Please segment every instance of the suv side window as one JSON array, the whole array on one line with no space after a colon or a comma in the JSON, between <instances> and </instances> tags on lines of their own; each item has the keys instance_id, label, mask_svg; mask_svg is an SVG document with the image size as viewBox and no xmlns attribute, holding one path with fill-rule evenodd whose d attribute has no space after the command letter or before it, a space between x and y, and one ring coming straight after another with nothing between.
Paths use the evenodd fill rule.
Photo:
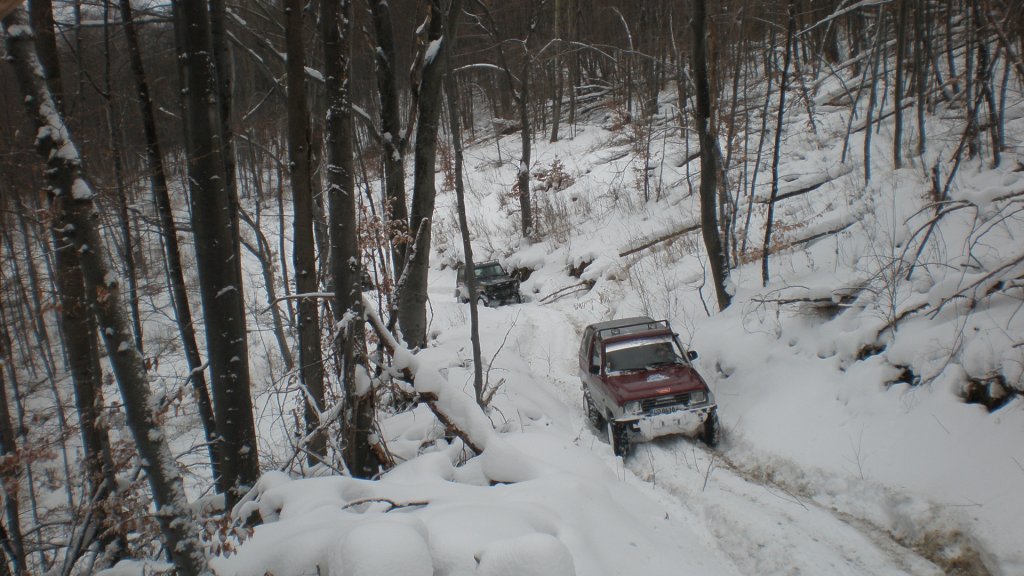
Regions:
<instances>
[{"instance_id":1,"label":"suv side window","mask_svg":"<svg viewBox=\"0 0 1024 576\"><path fill-rule=\"evenodd\" d=\"M590 363L590 368L592 369L597 366L600 366L600 345L595 341L592 347Z\"/></svg>"}]
</instances>

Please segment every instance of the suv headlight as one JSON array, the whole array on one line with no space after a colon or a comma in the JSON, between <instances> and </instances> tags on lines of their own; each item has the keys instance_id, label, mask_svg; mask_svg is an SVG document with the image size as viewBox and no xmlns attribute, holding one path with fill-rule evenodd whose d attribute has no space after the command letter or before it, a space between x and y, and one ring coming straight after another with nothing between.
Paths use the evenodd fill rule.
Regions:
<instances>
[{"instance_id":1,"label":"suv headlight","mask_svg":"<svg viewBox=\"0 0 1024 576\"><path fill-rule=\"evenodd\" d=\"M706 392L702 391L697 391L690 394L689 404L693 405L696 404L702 404L706 402L707 398Z\"/></svg>"},{"instance_id":2,"label":"suv headlight","mask_svg":"<svg viewBox=\"0 0 1024 576\"><path fill-rule=\"evenodd\" d=\"M637 414L641 412L641 404L637 401L633 401L625 404L623 408L624 414L630 415Z\"/></svg>"}]
</instances>

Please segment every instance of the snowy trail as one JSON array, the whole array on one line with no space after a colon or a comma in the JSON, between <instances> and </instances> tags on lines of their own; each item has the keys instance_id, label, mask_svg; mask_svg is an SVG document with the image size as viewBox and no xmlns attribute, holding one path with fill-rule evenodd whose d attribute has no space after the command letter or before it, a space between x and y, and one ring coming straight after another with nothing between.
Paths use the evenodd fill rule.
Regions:
<instances>
[{"instance_id":1,"label":"snowy trail","mask_svg":"<svg viewBox=\"0 0 1024 576\"><path fill-rule=\"evenodd\" d=\"M665 508L665 514L685 523L699 534L710 554L726 559L741 574L892 574L939 575L944 571L912 550L905 548L869 522L854 518L768 482L763 482L729 464L728 441L721 454L687 438L669 438L638 445L624 463L611 454L610 446L585 421L576 364L580 322L564 306L531 303L482 310L481 327L504 333L512 325L507 346L527 362L537 381L549 383L569 409L567 428L577 432L580 444L590 446L627 483L646 483L651 495Z\"/></svg>"}]
</instances>

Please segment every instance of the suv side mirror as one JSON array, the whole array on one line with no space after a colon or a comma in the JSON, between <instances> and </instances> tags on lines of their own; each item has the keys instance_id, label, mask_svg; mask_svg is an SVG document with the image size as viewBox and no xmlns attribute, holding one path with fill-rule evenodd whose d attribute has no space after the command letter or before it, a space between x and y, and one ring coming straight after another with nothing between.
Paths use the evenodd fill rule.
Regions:
<instances>
[{"instance_id":1,"label":"suv side mirror","mask_svg":"<svg viewBox=\"0 0 1024 576\"><path fill-rule=\"evenodd\" d=\"M690 361L694 361L698 358L698 354L697 352L693 350L689 350L687 353L687 357Z\"/></svg>"},{"instance_id":2,"label":"suv side mirror","mask_svg":"<svg viewBox=\"0 0 1024 576\"><path fill-rule=\"evenodd\" d=\"M597 375L600 373L600 367L597 365L591 365L589 369L590 374Z\"/></svg>"}]
</instances>

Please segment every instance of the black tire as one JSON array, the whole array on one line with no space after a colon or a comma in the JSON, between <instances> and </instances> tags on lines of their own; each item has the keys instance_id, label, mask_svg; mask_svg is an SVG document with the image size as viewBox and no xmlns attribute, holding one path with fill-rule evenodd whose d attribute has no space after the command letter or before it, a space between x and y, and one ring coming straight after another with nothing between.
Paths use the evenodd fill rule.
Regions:
<instances>
[{"instance_id":1,"label":"black tire","mask_svg":"<svg viewBox=\"0 0 1024 576\"><path fill-rule=\"evenodd\" d=\"M720 438L720 425L716 410L713 410L708 416L704 423L703 430L700 436L700 440L708 446L713 448L718 445Z\"/></svg>"},{"instance_id":2,"label":"black tire","mask_svg":"<svg viewBox=\"0 0 1024 576\"><path fill-rule=\"evenodd\" d=\"M628 454L630 450L630 443L627 429L625 425L608 420L607 427L608 439L613 449L613 453L617 456L625 458Z\"/></svg>"},{"instance_id":3,"label":"black tire","mask_svg":"<svg viewBox=\"0 0 1024 576\"><path fill-rule=\"evenodd\" d=\"M489 307L489 300L486 295L481 294L480 296L479 294L477 301L479 306Z\"/></svg>"},{"instance_id":4,"label":"black tire","mask_svg":"<svg viewBox=\"0 0 1024 576\"><path fill-rule=\"evenodd\" d=\"M515 296L515 302L520 304L524 302L523 296L521 294L517 293Z\"/></svg>"},{"instance_id":5,"label":"black tire","mask_svg":"<svg viewBox=\"0 0 1024 576\"><path fill-rule=\"evenodd\" d=\"M584 403L588 421L599 432L605 429L605 420L603 415L593 402L591 395L588 389L584 388Z\"/></svg>"}]
</instances>

